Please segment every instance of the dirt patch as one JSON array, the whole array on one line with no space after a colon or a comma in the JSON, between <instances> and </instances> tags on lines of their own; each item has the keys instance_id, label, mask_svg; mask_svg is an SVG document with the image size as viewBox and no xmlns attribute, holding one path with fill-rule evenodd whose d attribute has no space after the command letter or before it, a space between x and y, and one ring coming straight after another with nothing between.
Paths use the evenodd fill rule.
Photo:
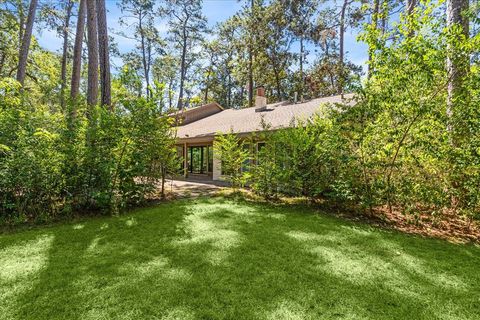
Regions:
<instances>
[{"instance_id":1,"label":"dirt patch","mask_svg":"<svg viewBox=\"0 0 480 320\"><path fill-rule=\"evenodd\" d=\"M433 215L426 213L414 214L404 214L399 210L394 210L391 212L386 207L376 208L375 214L376 220L380 220L383 224L394 228L403 232L446 239L453 242L473 242L480 243L480 224L479 222L451 212L446 212L441 215Z\"/></svg>"}]
</instances>

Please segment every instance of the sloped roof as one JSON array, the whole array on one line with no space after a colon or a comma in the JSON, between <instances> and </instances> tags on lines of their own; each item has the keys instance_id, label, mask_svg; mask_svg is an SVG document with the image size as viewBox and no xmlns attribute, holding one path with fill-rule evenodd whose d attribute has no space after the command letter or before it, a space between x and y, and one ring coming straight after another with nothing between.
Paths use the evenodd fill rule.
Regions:
<instances>
[{"instance_id":1,"label":"sloped roof","mask_svg":"<svg viewBox=\"0 0 480 320\"><path fill-rule=\"evenodd\" d=\"M203 118L207 117L224 110L218 103L214 102L206 104L196 107L187 109L179 110L175 112L170 114L170 116L176 118L180 124L178 125L185 125L192 122L197 121Z\"/></svg>"},{"instance_id":2,"label":"sloped roof","mask_svg":"<svg viewBox=\"0 0 480 320\"><path fill-rule=\"evenodd\" d=\"M345 103L352 99L354 94L347 94L343 101L339 95L314 99L301 103L282 102L268 105L265 111L260 112L256 112L254 107L242 109L227 109L197 121L181 126L177 128L177 138L185 140L193 138L212 137L219 133L226 133L232 130L236 133L249 133L258 131L262 131L261 119L270 126L270 130L274 130L289 127L293 118L305 120L312 117L315 114L320 111L322 105L329 103Z\"/></svg>"}]
</instances>

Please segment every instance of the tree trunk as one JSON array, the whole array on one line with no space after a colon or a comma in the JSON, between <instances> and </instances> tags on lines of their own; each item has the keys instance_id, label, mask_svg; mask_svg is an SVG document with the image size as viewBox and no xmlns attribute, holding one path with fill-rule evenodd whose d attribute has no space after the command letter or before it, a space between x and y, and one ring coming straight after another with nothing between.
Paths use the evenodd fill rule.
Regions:
<instances>
[{"instance_id":1,"label":"tree trunk","mask_svg":"<svg viewBox=\"0 0 480 320\"><path fill-rule=\"evenodd\" d=\"M204 104L207 104L208 102L209 85L210 77L210 70L208 74L207 73L206 84L204 96Z\"/></svg>"},{"instance_id":2,"label":"tree trunk","mask_svg":"<svg viewBox=\"0 0 480 320\"><path fill-rule=\"evenodd\" d=\"M31 41L33 26L35 18L36 11L38 0L31 0L28 15L27 22L21 43L21 47L19 53L19 59L16 79L23 85L24 83L26 72L26 68L29 49Z\"/></svg>"},{"instance_id":3,"label":"tree trunk","mask_svg":"<svg viewBox=\"0 0 480 320\"><path fill-rule=\"evenodd\" d=\"M86 8L86 0L81 0L79 4L78 18L77 22L74 48L73 57L72 76L71 83L71 91L70 95L73 101L77 98L79 91L80 81L81 75L82 53L82 48L85 28Z\"/></svg>"},{"instance_id":4,"label":"tree trunk","mask_svg":"<svg viewBox=\"0 0 480 320\"><path fill-rule=\"evenodd\" d=\"M0 60L0 77L3 77L3 70L5 63L6 58L6 54L2 52Z\"/></svg>"},{"instance_id":5,"label":"tree trunk","mask_svg":"<svg viewBox=\"0 0 480 320\"><path fill-rule=\"evenodd\" d=\"M406 5L406 9L407 15L410 19L413 16L414 10L417 4L417 0L407 0ZM409 31L408 36L411 37L414 35L414 30L409 25Z\"/></svg>"},{"instance_id":6,"label":"tree trunk","mask_svg":"<svg viewBox=\"0 0 480 320\"><path fill-rule=\"evenodd\" d=\"M89 106L93 106L97 104L98 96L98 41L96 1L97 0L87 0L87 27L88 39L87 43L88 51L88 75L87 98L87 102Z\"/></svg>"},{"instance_id":7,"label":"tree trunk","mask_svg":"<svg viewBox=\"0 0 480 320\"><path fill-rule=\"evenodd\" d=\"M168 92L169 109L170 111L173 107L173 76L169 81Z\"/></svg>"},{"instance_id":8,"label":"tree trunk","mask_svg":"<svg viewBox=\"0 0 480 320\"><path fill-rule=\"evenodd\" d=\"M254 0L251 0L251 14L250 29L249 50L249 54L248 75L248 107L252 107L253 105L253 89L254 91L253 84L253 46L254 46L253 42L254 34L253 30L254 8Z\"/></svg>"},{"instance_id":9,"label":"tree trunk","mask_svg":"<svg viewBox=\"0 0 480 320\"><path fill-rule=\"evenodd\" d=\"M447 48L447 70L450 82L449 80L447 91L447 115L449 119L448 129L451 131L456 130L451 123L456 122L451 119L455 116L455 106L463 94L463 79L469 71L469 58L449 45ZM447 26L452 27L456 25L460 26L465 37L469 37L469 19L463 14L467 12L469 4L468 0L447 0Z\"/></svg>"},{"instance_id":10,"label":"tree trunk","mask_svg":"<svg viewBox=\"0 0 480 320\"><path fill-rule=\"evenodd\" d=\"M371 19L372 19L371 23L375 30L378 26L378 22L379 6L379 0L373 0L373 10ZM367 78L370 79L373 71L373 65L372 67L373 59L373 48L370 47L368 51L368 65Z\"/></svg>"},{"instance_id":11,"label":"tree trunk","mask_svg":"<svg viewBox=\"0 0 480 320\"><path fill-rule=\"evenodd\" d=\"M105 0L96 0L97 10L98 34L98 41L100 73L101 102L102 106L105 106L112 110L111 99L111 84L110 73L109 50L109 42L107 24L106 11L105 4Z\"/></svg>"},{"instance_id":12,"label":"tree trunk","mask_svg":"<svg viewBox=\"0 0 480 320\"><path fill-rule=\"evenodd\" d=\"M179 93L178 106L177 104L178 109L183 109L184 105L183 99L185 75L186 61L187 40L186 29L185 31L186 26L184 26L183 35L182 58L181 56L181 68L180 73L181 71L180 80Z\"/></svg>"},{"instance_id":13,"label":"tree trunk","mask_svg":"<svg viewBox=\"0 0 480 320\"><path fill-rule=\"evenodd\" d=\"M388 1L390 0L384 0L381 7L381 30L383 35L386 31L387 27L389 10L388 5Z\"/></svg>"},{"instance_id":14,"label":"tree trunk","mask_svg":"<svg viewBox=\"0 0 480 320\"><path fill-rule=\"evenodd\" d=\"M406 5L406 7L407 15L410 16L412 15L417 4L417 0L407 0Z\"/></svg>"},{"instance_id":15,"label":"tree trunk","mask_svg":"<svg viewBox=\"0 0 480 320\"><path fill-rule=\"evenodd\" d=\"M232 93L231 76L230 71L228 75L227 97L227 108L231 108L231 97Z\"/></svg>"},{"instance_id":16,"label":"tree trunk","mask_svg":"<svg viewBox=\"0 0 480 320\"><path fill-rule=\"evenodd\" d=\"M61 83L60 98L60 102L62 110L64 109L65 105L65 95L67 72L68 48L68 33L70 24L71 14L73 6L73 2L71 0L67 0L65 18L63 29L63 46L62 50L61 71Z\"/></svg>"},{"instance_id":17,"label":"tree trunk","mask_svg":"<svg viewBox=\"0 0 480 320\"><path fill-rule=\"evenodd\" d=\"M25 18L24 11L23 0L17 0L18 13L19 17L19 25L18 40L18 44L19 48L21 47L23 38L23 33L25 29Z\"/></svg>"},{"instance_id":18,"label":"tree trunk","mask_svg":"<svg viewBox=\"0 0 480 320\"><path fill-rule=\"evenodd\" d=\"M300 37L300 58L299 62L300 66L299 65L300 71L300 82L299 93L300 101L303 102L304 88L304 73L303 69L304 51L304 44L303 33Z\"/></svg>"},{"instance_id":19,"label":"tree trunk","mask_svg":"<svg viewBox=\"0 0 480 320\"><path fill-rule=\"evenodd\" d=\"M338 94L340 94L342 99L343 99L344 95L345 75L344 64L344 45L345 23L345 19L346 9L348 4L348 0L344 0L344 2L342 6L340 17L339 44L340 48L339 49L339 73L338 90Z\"/></svg>"},{"instance_id":20,"label":"tree trunk","mask_svg":"<svg viewBox=\"0 0 480 320\"><path fill-rule=\"evenodd\" d=\"M149 68L149 64L147 61L147 57L145 40L145 36L143 28L143 15L141 12L139 15L139 22L140 38L140 42L142 54L142 61L144 72L146 84L146 96L150 98L150 87Z\"/></svg>"},{"instance_id":21,"label":"tree trunk","mask_svg":"<svg viewBox=\"0 0 480 320\"><path fill-rule=\"evenodd\" d=\"M279 75L279 71L275 62L275 58L273 58L272 61L272 67L274 74L276 88L277 94L277 99L279 103L282 99L282 96L281 83Z\"/></svg>"}]
</instances>

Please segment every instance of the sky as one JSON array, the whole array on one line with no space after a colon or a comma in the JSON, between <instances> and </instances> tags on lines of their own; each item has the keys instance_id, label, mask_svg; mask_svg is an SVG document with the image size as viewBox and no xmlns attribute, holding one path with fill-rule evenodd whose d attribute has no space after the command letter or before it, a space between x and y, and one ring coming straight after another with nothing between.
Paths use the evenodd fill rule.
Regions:
<instances>
[{"instance_id":1,"label":"sky","mask_svg":"<svg viewBox=\"0 0 480 320\"><path fill-rule=\"evenodd\" d=\"M242 3L237 0L203 0L203 12L208 20L209 26L213 27L218 23L224 21L241 9ZM114 35L115 30L121 29L118 21L122 14L115 0L106 0L107 12L107 23L110 31L109 33L114 36L121 53L129 52L135 46L135 41L119 36ZM357 34L356 30L347 30L345 37L345 41L346 57L355 64L363 66L365 71L365 62L367 59L367 48L365 44L356 40ZM57 35L55 31L49 30L36 30L35 33L41 46L51 51L60 52L62 44L61 40ZM311 63L315 60L315 48L310 44L306 48L310 53L306 60ZM165 21L159 21L157 27L161 34L165 35L167 28ZM120 59L114 58L112 62L113 66L120 66ZM291 50L297 52L299 47L298 43L293 43Z\"/></svg>"}]
</instances>

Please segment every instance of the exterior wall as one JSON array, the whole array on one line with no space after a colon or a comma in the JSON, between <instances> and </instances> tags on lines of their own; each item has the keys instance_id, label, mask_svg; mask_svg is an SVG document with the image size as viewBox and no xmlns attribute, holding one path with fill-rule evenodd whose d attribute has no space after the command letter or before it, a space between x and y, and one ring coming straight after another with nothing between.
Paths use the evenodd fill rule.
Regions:
<instances>
[{"instance_id":1,"label":"exterior wall","mask_svg":"<svg viewBox=\"0 0 480 320\"><path fill-rule=\"evenodd\" d=\"M213 171L212 180L221 180L221 161L215 156L215 152L214 151L213 158Z\"/></svg>"}]
</instances>

